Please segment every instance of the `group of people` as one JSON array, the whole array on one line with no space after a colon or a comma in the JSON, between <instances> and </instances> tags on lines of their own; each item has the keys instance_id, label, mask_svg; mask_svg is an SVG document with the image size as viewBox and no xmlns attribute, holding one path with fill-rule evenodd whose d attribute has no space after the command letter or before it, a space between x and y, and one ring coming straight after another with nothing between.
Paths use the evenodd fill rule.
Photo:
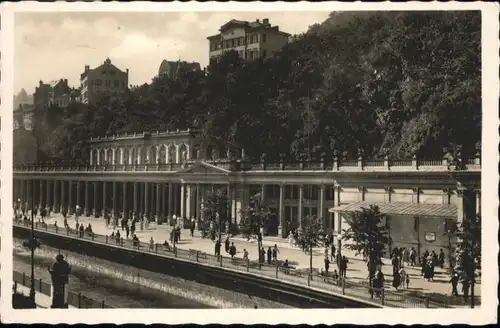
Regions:
<instances>
[{"instance_id":1,"label":"group of people","mask_svg":"<svg viewBox=\"0 0 500 328\"><path fill-rule=\"evenodd\" d=\"M268 247L267 252L263 246L260 247L259 254L259 263L263 264L266 263L266 254L267 256L267 263L270 264L276 264L277 262L277 257L279 253L279 249L275 243L274 247Z\"/></svg>"}]
</instances>

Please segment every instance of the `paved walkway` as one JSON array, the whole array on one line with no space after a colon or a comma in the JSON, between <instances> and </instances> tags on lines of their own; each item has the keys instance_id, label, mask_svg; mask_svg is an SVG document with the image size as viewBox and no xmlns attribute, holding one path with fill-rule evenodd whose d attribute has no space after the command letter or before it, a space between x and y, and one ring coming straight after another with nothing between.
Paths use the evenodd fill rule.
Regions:
<instances>
[{"instance_id":1,"label":"paved walkway","mask_svg":"<svg viewBox=\"0 0 500 328\"><path fill-rule=\"evenodd\" d=\"M432 294L437 295L451 295L451 286L449 283L449 277L445 270L438 268L433 282L424 281L420 273L420 267L404 267L410 276L410 285L407 292L411 294L415 292ZM282 260L288 259L292 266L299 268L308 268L310 259L306 254L299 249L290 247L287 241L279 243L274 241L269 241L264 238L263 244L266 248L277 244L280 252L278 258ZM181 234L181 240L176 246L181 249L193 249L210 254L214 254L214 243L209 239L200 238L200 234L197 230L194 237L190 237L189 230L184 229ZM349 250L343 248L342 253L350 258L347 271L347 278L352 281L366 281L367 277L366 263L359 257ZM136 234L141 242L148 243L151 237L153 238L155 243L161 243L169 239L170 232L171 228L166 225L159 225L151 224L148 230L140 231L140 225L136 224L137 229ZM246 238L239 238L235 237L230 239L235 245L237 249L237 257L242 257L243 249L246 249L249 253L249 258L254 260L258 258L257 241L247 241ZM104 220L100 218L86 217L80 217L78 221L86 226L91 223L94 233L105 235L110 235L113 231L112 227L106 227ZM313 249L313 268L324 268L324 248ZM63 215L53 214L45 221L49 224L53 224L56 220L59 227L63 226ZM392 265L383 265L383 271L389 287L392 281ZM76 225L75 217L68 218L69 226L74 229ZM475 288L476 295L480 296L480 283ZM332 264L331 271L335 268ZM126 235L121 231L122 236Z\"/></svg>"},{"instance_id":2,"label":"paved walkway","mask_svg":"<svg viewBox=\"0 0 500 328\"><path fill-rule=\"evenodd\" d=\"M52 302L51 297L41 293L42 292L37 292L35 295L35 302L37 306L37 308L51 308ZM23 294L24 296L28 296L30 291L30 288L18 283L16 289L17 292ZM69 305L68 308L76 308L73 306Z\"/></svg>"}]
</instances>

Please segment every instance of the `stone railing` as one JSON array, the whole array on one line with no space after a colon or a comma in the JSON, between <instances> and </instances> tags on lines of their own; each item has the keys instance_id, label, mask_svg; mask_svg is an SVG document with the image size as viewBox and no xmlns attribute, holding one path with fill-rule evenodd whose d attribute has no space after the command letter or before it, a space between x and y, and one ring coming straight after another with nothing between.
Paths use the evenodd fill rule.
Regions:
<instances>
[{"instance_id":1,"label":"stone railing","mask_svg":"<svg viewBox=\"0 0 500 328\"><path fill-rule=\"evenodd\" d=\"M124 133L104 136L100 137L91 137L90 140L92 142L108 142L117 140L128 139L139 139L151 136L152 137L162 137L180 135L184 135L197 132L198 131L189 128L185 130L171 130L150 132L134 133Z\"/></svg>"},{"instance_id":2,"label":"stone railing","mask_svg":"<svg viewBox=\"0 0 500 328\"><path fill-rule=\"evenodd\" d=\"M397 159L367 160L360 158L356 160L343 160L336 158L329 162L323 160L315 162L311 161L290 161L268 162L264 161L256 162L241 160L209 160L205 163L230 171L301 171L326 171L347 172L412 171L455 171L459 170L474 171L481 171L480 155L474 158L451 161L447 159L434 160L422 159ZM93 165L79 164L59 164L55 163L45 164L14 166L14 172L102 172L106 171L115 172L175 172L193 166L196 162L190 161L185 163L139 164L124 165L120 164Z\"/></svg>"}]
</instances>

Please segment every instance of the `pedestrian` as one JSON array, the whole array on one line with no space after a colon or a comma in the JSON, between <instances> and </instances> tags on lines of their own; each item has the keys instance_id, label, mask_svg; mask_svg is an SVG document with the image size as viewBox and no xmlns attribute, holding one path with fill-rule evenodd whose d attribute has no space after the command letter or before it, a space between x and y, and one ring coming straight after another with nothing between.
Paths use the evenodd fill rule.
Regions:
<instances>
[{"instance_id":1,"label":"pedestrian","mask_svg":"<svg viewBox=\"0 0 500 328\"><path fill-rule=\"evenodd\" d=\"M465 302L468 302L469 290L470 285L469 281L467 277L465 277L462 281L462 287L463 297Z\"/></svg>"},{"instance_id":2,"label":"pedestrian","mask_svg":"<svg viewBox=\"0 0 500 328\"><path fill-rule=\"evenodd\" d=\"M397 291L398 289L398 288L401 282L401 277L399 273L400 272L395 272L393 275L393 286Z\"/></svg>"},{"instance_id":3,"label":"pedestrian","mask_svg":"<svg viewBox=\"0 0 500 328\"><path fill-rule=\"evenodd\" d=\"M135 222L132 222L131 226L130 227L130 231L132 235L134 235L136 230Z\"/></svg>"},{"instance_id":4,"label":"pedestrian","mask_svg":"<svg viewBox=\"0 0 500 328\"><path fill-rule=\"evenodd\" d=\"M335 259L335 255L336 249L332 238L331 248L331 252L330 257L331 255L331 261L333 262ZM332 237L333 239L333 236Z\"/></svg>"},{"instance_id":5,"label":"pedestrian","mask_svg":"<svg viewBox=\"0 0 500 328\"><path fill-rule=\"evenodd\" d=\"M330 264L329 257L325 257L324 261L325 269L325 274L327 277L329 270L329 266Z\"/></svg>"},{"instance_id":6,"label":"pedestrian","mask_svg":"<svg viewBox=\"0 0 500 328\"><path fill-rule=\"evenodd\" d=\"M79 224L79 232L80 238L83 238L84 236L84 227L82 223L80 226Z\"/></svg>"},{"instance_id":7,"label":"pedestrian","mask_svg":"<svg viewBox=\"0 0 500 328\"><path fill-rule=\"evenodd\" d=\"M452 293L451 291L452 296L459 296L457 288L459 280L459 276L457 272L455 271L452 272L451 278L449 282L451 283L452 287Z\"/></svg>"},{"instance_id":8,"label":"pedestrian","mask_svg":"<svg viewBox=\"0 0 500 328\"><path fill-rule=\"evenodd\" d=\"M380 297L381 295L381 291L384 285L384 281L385 279L383 274L380 268L378 268L377 271L374 276L373 280L372 285L374 288L375 293L377 297Z\"/></svg>"},{"instance_id":9,"label":"pedestrian","mask_svg":"<svg viewBox=\"0 0 500 328\"><path fill-rule=\"evenodd\" d=\"M442 249L441 248L439 253L438 260L441 270L442 269L444 268L445 256L445 255Z\"/></svg>"},{"instance_id":10,"label":"pedestrian","mask_svg":"<svg viewBox=\"0 0 500 328\"><path fill-rule=\"evenodd\" d=\"M265 261L266 252L263 246L260 250L260 255L261 263L264 263Z\"/></svg>"},{"instance_id":11,"label":"pedestrian","mask_svg":"<svg viewBox=\"0 0 500 328\"><path fill-rule=\"evenodd\" d=\"M288 236L289 244L289 248L293 248L293 244L294 238L292 232L290 231Z\"/></svg>"},{"instance_id":12,"label":"pedestrian","mask_svg":"<svg viewBox=\"0 0 500 328\"><path fill-rule=\"evenodd\" d=\"M243 251L243 259L248 261L249 259L248 255L249 255L247 250L245 248Z\"/></svg>"},{"instance_id":13,"label":"pedestrian","mask_svg":"<svg viewBox=\"0 0 500 328\"><path fill-rule=\"evenodd\" d=\"M399 266L400 262L397 256L397 252L396 252L392 254L394 255L393 256L391 261L393 270L393 275L399 271Z\"/></svg>"},{"instance_id":14,"label":"pedestrian","mask_svg":"<svg viewBox=\"0 0 500 328\"><path fill-rule=\"evenodd\" d=\"M329 258L329 250L327 245L324 250L324 256L325 260L327 258Z\"/></svg>"},{"instance_id":15,"label":"pedestrian","mask_svg":"<svg viewBox=\"0 0 500 328\"><path fill-rule=\"evenodd\" d=\"M193 217L191 221L190 232L190 236L193 237L194 237L195 224L195 220Z\"/></svg>"},{"instance_id":16,"label":"pedestrian","mask_svg":"<svg viewBox=\"0 0 500 328\"><path fill-rule=\"evenodd\" d=\"M346 278L347 265L348 261L347 257L346 256L342 256L340 259L339 272L341 278Z\"/></svg>"},{"instance_id":17,"label":"pedestrian","mask_svg":"<svg viewBox=\"0 0 500 328\"><path fill-rule=\"evenodd\" d=\"M144 229L144 225L145 219L143 218L141 218L140 223L140 230L143 231ZM133 222L132 224L134 224Z\"/></svg>"},{"instance_id":18,"label":"pedestrian","mask_svg":"<svg viewBox=\"0 0 500 328\"><path fill-rule=\"evenodd\" d=\"M149 242L150 246L150 251L153 251L154 247L154 242L153 237L150 237L150 244Z\"/></svg>"},{"instance_id":19,"label":"pedestrian","mask_svg":"<svg viewBox=\"0 0 500 328\"><path fill-rule=\"evenodd\" d=\"M410 251L410 255L409 253L410 259L410 265L412 266L416 266L416 252L414 248L412 247Z\"/></svg>"},{"instance_id":20,"label":"pedestrian","mask_svg":"<svg viewBox=\"0 0 500 328\"><path fill-rule=\"evenodd\" d=\"M403 287L404 288L408 288L409 282L409 276L406 272L406 271L403 266L399 271L399 273L401 284Z\"/></svg>"},{"instance_id":21,"label":"pedestrian","mask_svg":"<svg viewBox=\"0 0 500 328\"><path fill-rule=\"evenodd\" d=\"M275 243L273 250L272 249L273 262L276 263L277 263L277 255L279 252L279 250L276 244Z\"/></svg>"},{"instance_id":22,"label":"pedestrian","mask_svg":"<svg viewBox=\"0 0 500 328\"><path fill-rule=\"evenodd\" d=\"M229 237L228 235L225 241L225 249L226 253L229 253L230 243Z\"/></svg>"},{"instance_id":23,"label":"pedestrian","mask_svg":"<svg viewBox=\"0 0 500 328\"><path fill-rule=\"evenodd\" d=\"M125 226L126 238L128 239L129 238L130 230L128 224Z\"/></svg>"},{"instance_id":24,"label":"pedestrian","mask_svg":"<svg viewBox=\"0 0 500 328\"><path fill-rule=\"evenodd\" d=\"M403 266L406 265L410 265L409 253L411 253L407 250L409 249L403 248L402 254L403 258Z\"/></svg>"},{"instance_id":25,"label":"pedestrian","mask_svg":"<svg viewBox=\"0 0 500 328\"><path fill-rule=\"evenodd\" d=\"M268 247L267 254L267 260L268 264L271 264L272 262L272 251L271 247Z\"/></svg>"},{"instance_id":26,"label":"pedestrian","mask_svg":"<svg viewBox=\"0 0 500 328\"><path fill-rule=\"evenodd\" d=\"M232 259L233 259L236 254L237 250L236 252L236 246L235 248L234 242L232 242L230 247L229 249L229 253Z\"/></svg>"},{"instance_id":27,"label":"pedestrian","mask_svg":"<svg viewBox=\"0 0 500 328\"><path fill-rule=\"evenodd\" d=\"M221 254L221 243L219 239L218 238L215 242L215 256L218 258Z\"/></svg>"}]
</instances>

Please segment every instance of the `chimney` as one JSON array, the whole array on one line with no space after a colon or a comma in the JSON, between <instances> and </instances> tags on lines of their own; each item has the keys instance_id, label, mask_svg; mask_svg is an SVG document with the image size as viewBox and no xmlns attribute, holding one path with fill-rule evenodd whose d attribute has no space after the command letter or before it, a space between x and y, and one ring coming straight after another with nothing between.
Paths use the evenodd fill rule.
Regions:
<instances>
[{"instance_id":1,"label":"chimney","mask_svg":"<svg viewBox=\"0 0 500 328\"><path fill-rule=\"evenodd\" d=\"M90 70L89 65L85 65L85 72L88 72Z\"/></svg>"},{"instance_id":2,"label":"chimney","mask_svg":"<svg viewBox=\"0 0 500 328\"><path fill-rule=\"evenodd\" d=\"M259 23L260 23L260 21L257 17L256 22Z\"/></svg>"},{"instance_id":3,"label":"chimney","mask_svg":"<svg viewBox=\"0 0 500 328\"><path fill-rule=\"evenodd\" d=\"M64 79L64 82L67 86L68 82L68 79Z\"/></svg>"},{"instance_id":4,"label":"chimney","mask_svg":"<svg viewBox=\"0 0 500 328\"><path fill-rule=\"evenodd\" d=\"M270 19L267 18L263 19L263 23L264 25L268 25L269 24L269 20Z\"/></svg>"}]
</instances>

